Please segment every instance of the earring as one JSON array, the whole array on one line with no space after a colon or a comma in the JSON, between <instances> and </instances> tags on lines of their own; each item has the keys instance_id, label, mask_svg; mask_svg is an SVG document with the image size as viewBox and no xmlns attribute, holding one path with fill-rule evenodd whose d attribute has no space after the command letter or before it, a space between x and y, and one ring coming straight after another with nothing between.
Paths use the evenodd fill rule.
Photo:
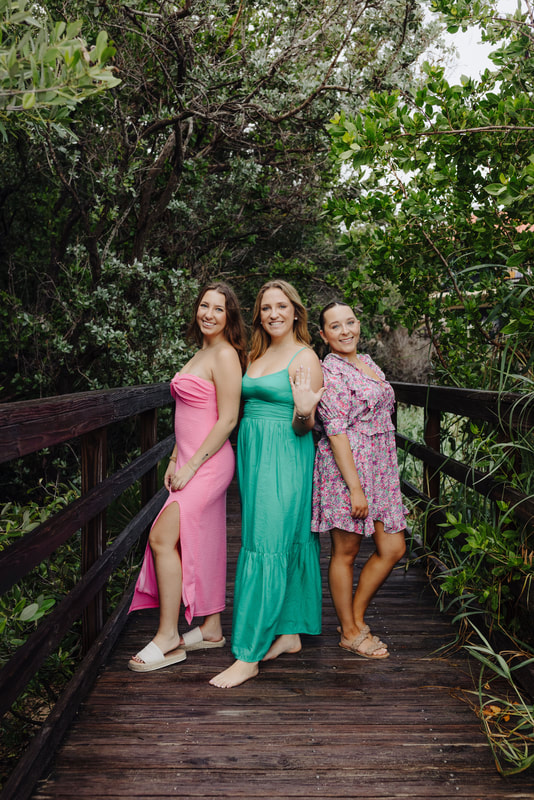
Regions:
<instances>
[{"instance_id":1,"label":"earring","mask_svg":"<svg viewBox=\"0 0 534 800\"><path fill-rule=\"evenodd\" d=\"M296 317L295 315L294 320L297 321L298 319L297 315Z\"/></svg>"}]
</instances>

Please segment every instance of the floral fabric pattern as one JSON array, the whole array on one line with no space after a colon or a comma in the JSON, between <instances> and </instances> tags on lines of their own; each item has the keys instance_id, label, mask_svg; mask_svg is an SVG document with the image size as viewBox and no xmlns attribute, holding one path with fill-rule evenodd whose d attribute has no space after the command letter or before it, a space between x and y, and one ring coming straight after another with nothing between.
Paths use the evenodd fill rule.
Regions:
<instances>
[{"instance_id":1,"label":"floral fabric pattern","mask_svg":"<svg viewBox=\"0 0 534 800\"><path fill-rule=\"evenodd\" d=\"M378 375L379 381L369 377L350 362L334 354L328 354L322 364L325 390L317 411L318 429L322 435L317 448L314 469L312 531L325 532L335 528L368 536L374 534L374 520L383 521L385 532L394 533L404 529L407 510L403 504L401 495L392 415L395 400L393 388L386 380L383 372L367 354L358 356ZM365 520L352 518L349 490L335 461L328 436L347 434L362 488L369 506L369 514Z\"/></svg>"}]
</instances>

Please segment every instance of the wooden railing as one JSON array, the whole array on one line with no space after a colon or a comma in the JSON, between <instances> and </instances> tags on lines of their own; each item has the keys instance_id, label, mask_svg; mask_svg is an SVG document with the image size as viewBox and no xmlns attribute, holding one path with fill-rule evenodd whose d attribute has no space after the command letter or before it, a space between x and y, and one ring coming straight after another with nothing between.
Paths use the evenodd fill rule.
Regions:
<instances>
[{"instance_id":1,"label":"wooden railing","mask_svg":"<svg viewBox=\"0 0 534 800\"><path fill-rule=\"evenodd\" d=\"M173 449L173 434L157 443L157 409L172 403L168 383L148 386L90 392L17 403L0 404L0 463L66 442L79 449L82 493L80 497L0 553L0 593L4 593L81 529L81 579L53 611L48 614L0 672L0 714L8 710L49 655L57 649L63 637L76 620L82 619L82 647L85 655L79 668L5 784L1 797L23 799L47 767L62 736L110 651L126 619L132 587L106 621L104 605L105 589L109 577L146 530L163 504L167 490L157 491L157 463ZM114 474L107 477L107 433L112 424L138 416L140 456ZM105 511L129 486L141 480L141 510L106 549Z\"/></svg>"},{"instance_id":2,"label":"wooden railing","mask_svg":"<svg viewBox=\"0 0 534 800\"><path fill-rule=\"evenodd\" d=\"M518 524L522 526L528 535L532 535L534 523L534 496L522 493L505 481L461 462L441 452L442 429L442 414L446 412L475 421L488 423L501 442L513 441L517 432L531 437L534 430L534 398L530 396L448 387L393 382L397 403L424 408L424 444L412 440L400 433L396 433L397 448L403 450L420 461L423 467L422 489L401 478L401 492L424 511L424 534L420 543L438 573L443 570L443 562L434 556L439 549L438 539L448 525L446 513L449 498L441 496L441 477L445 475L493 501L504 501ZM483 610L479 608L481 616L476 618L497 651L515 649L512 641L494 626L485 627ZM524 690L534 698L534 664L528 664L514 673ZM529 592L524 592L515 585L510 588L516 595L516 602L523 610L526 619L532 619L534 604ZM527 638L532 638L532 629L529 629Z\"/></svg>"},{"instance_id":3,"label":"wooden railing","mask_svg":"<svg viewBox=\"0 0 534 800\"><path fill-rule=\"evenodd\" d=\"M173 434L158 443L156 433L157 409L172 403L167 383L149 386L93 392L25 402L0 405L0 463L18 458L57 444L79 440L82 486L81 497L0 553L0 593L4 593L82 528L82 578L67 596L41 623L0 672L0 713L8 710L47 657L55 650L74 621L82 617L84 660L6 783L0 800L23 800L46 769L63 734L113 646L125 621L133 586L106 621L103 599L107 580L126 554L134 547L163 504L167 492L156 488L156 464L173 448ZM449 412L477 420L486 420L505 430L509 427L526 431L534 429L534 403L520 396L404 383L393 383L398 402L423 407L425 417L424 442L415 442L397 433L397 445L422 461L424 468L423 489L403 481L403 492L427 510L429 543L440 533L436 524L444 519L439 474L446 474L485 495L511 503L517 516L528 526L534 519L534 499L439 452L441 412ZM114 474L107 477L106 450L107 431L114 423L136 416L140 420L140 456ZM142 485L141 510L109 546L105 549L105 509L138 479Z\"/></svg>"},{"instance_id":4,"label":"wooden railing","mask_svg":"<svg viewBox=\"0 0 534 800\"><path fill-rule=\"evenodd\" d=\"M440 475L447 475L467 487L495 501L502 500L511 505L514 514L526 525L532 526L534 519L534 497L525 495L503 481L441 453L441 414L446 412L473 420L491 423L497 432L507 439L509 431L528 433L534 430L534 397L449 387L392 382L397 403L422 407L424 411L424 444L416 442L399 433L395 434L397 447L409 453L423 463L423 490L419 489L406 481L402 481L403 492L428 510L427 523L428 545L438 535L437 524L447 520L443 509L446 499L440 496Z\"/></svg>"}]
</instances>

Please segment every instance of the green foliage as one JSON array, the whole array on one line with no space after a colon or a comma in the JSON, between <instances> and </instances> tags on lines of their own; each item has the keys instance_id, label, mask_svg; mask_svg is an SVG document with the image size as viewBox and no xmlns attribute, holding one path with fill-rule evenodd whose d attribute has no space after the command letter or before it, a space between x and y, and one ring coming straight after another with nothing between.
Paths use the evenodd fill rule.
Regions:
<instances>
[{"instance_id":1,"label":"green foliage","mask_svg":"<svg viewBox=\"0 0 534 800\"><path fill-rule=\"evenodd\" d=\"M443 536L446 562L456 564L444 572L440 578L441 591L449 595L459 596L465 593L476 598L479 602L494 618L501 625L520 634L521 621L520 616L513 613L516 602L521 597L528 601L531 594L534 575L534 566L524 534L515 527L511 527L508 519L486 520L480 518L464 523L461 512L453 513L447 512L448 525L442 525L447 529ZM506 515L509 510L506 504L500 503L498 509ZM457 547L447 545L458 539Z\"/></svg>"},{"instance_id":2,"label":"green foliage","mask_svg":"<svg viewBox=\"0 0 534 800\"><path fill-rule=\"evenodd\" d=\"M34 624L50 610L61 597L61 590L55 585L58 574L62 574L63 569L61 565L65 555L60 554L49 564L43 564L29 575L23 585L14 587L8 592L0 597L0 662L4 663L26 639L35 628ZM45 488L43 502L31 501L24 505L6 503L0 510L0 552L35 528L78 496L77 490L63 485L51 484Z\"/></svg>"},{"instance_id":3,"label":"green foliage","mask_svg":"<svg viewBox=\"0 0 534 800\"><path fill-rule=\"evenodd\" d=\"M161 269L160 259L153 258L127 265L112 257L103 262L98 286L91 281L90 271L77 260L79 255L73 251L71 268L62 270L55 285L49 289L50 313L22 311L23 301L8 292L0 293L3 301L0 314L5 323L0 341L6 349L16 343L18 371L13 373L11 389L21 394L31 394L38 381L44 394L52 385L57 392L149 383L168 380L187 359L190 351L184 340L184 332L190 319L191 299L196 294L196 283L177 270L168 273ZM39 354L37 363L35 359L36 347Z\"/></svg>"},{"instance_id":4,"label":"green foliage","mask_svg":"<svg viewBox=\"0 0 534 800\"><path fill-rule=\"evenodd\" d=\"M334 176L324 124L334 104L350 99L357 106L372 86L410 85L415 61L434 34L424 26L420 8L393 0L362 8L360 2L284 0L273 15L270 3L193 2L179 8L146 0L68 3L68 14L81 21L87 41L96 41L104 28L116 51L112 61L121 85L77 105L62 128L28 128L0 152L4 191L0 214L5 235L2 246L6 271L0 278L0 307L4 313L0 349L5 364L3 400L103 386L168 378L183 356L182 326L175 323L189 293L207 279L224 278L234 285L248 310L253 292L279 268L318 304L347 271L348 259L336 249L337 228L321 211ZM47 14L69 26L64 2L47 1Z\"/></svg>"},{"instance_id":5,"label":"green foliage","mask_svg":"<svg viewBox=\"0 0 534 800\"><path fill-rule=\"evenodd\" d=\"M518 671L534 663L533 651L524 649L502 653L496 652L487 639L480 631L468 614L460 614L461 619L468 619L471 630L477 637L476 641L471 640L464 645L467 652L481 664L476 695L477 703L468 698L472 693L466 693L466 697L480 718L494 757L497 770L504 777L514 775L532 768L534 764L534 707L518 687L516 677Z\"/></svg>"},{"instance_id":6,"label":"green foliage","mask_svg":"<svg viewBox=\"0 0 534 800\"><path fill-rule=\"evenodd\" d=\"M440 490L447 521L441 525L441 533L433 539L433 555L442 566L434 575L441 609L456 611L455 622L462 622L458 636L464 648L481 663L478 692L466 692L465 696L481 720L500 774L507 776L532 768L534 761L534 738L532 707L518 686L518 670L534 662L534 640L532 636L532 593L534 577L534 543L532 527L514 512L514 505L501 501L494 502L441 473ZM505 432L504 423L497 427L468 421L453 414L442 414L440 452L470 466L474 473L486 474L531 498L534 493L534 433L523 424L522 430ZM421 418L401 407L398 413L399 431L420 442L423 430ZM481 619L488 630L506 635L510 644L498 653L480 632L478 625ZM421 475L414 471L409 456L400 455L402 475L422 489ZM424 539L426 515L414 513L412 530Z\"/></svg>"},{"instance_id":7,"label":"green foliage","mask_svg":"<svg viewBox=\"0 0 534 800\"><path fill-rule=\"evenodd\" d=\"M440 494L443 499L447 522L441 525L442 531L434 546L434 552L444 566L438 579L443 604L454 598L474 598L486 615L490 626L497 625L516 637L530 637L528 621L532 608L532 591L534 584L534 543L532 528L515 514L513 505L503 501L494 501L442 473L440 477ZM441 426L441 452L469 466L473 473L487 475L529 497L534 494L534 443L532 431L517 432L513 438L504 436L503 430L486 424L476 424L451 414L443 414ZM418 524L424 525L424 517ZM415 484L422 488L420 481Z\"/></svg>"},{"instance_id":8,"label":"green foliage","mask_svg":"<svg viewBox=\"0 0 534 800\"><path fill-rule=\"evenodd\" d=\"M477 81L464 79L461 85L449 85L440 66L424 64L424 78L416 89L371 93L369 102L356 113L337 112L328 126L332 142L332 155L351 184L343 193L329 199L325 208L335 221L347 228L340 244L359 266L348 277L346 292L362 304L364 315L385 312L390 325L404 324L410 331L424 325L434 345L437 382L498 388L501 375L507 373L507 388L525 389L516 376L532 376L533 344L531 305L534 252L534 155L531 144L534 128L531 101L533 75L529 50L533 29L527 14L497 15L493 3L439 3L435 4L454 28L479 23L487 40L501 45L491 55L497 67ZM391 284L398 289L400 302L388 310L386 299ZM508 364L502 369L503 354Z\"/></svg>"},{"instance_id":9,"label":"green foliage","mask_svg":"<svg viewBox=\"0 0 534 800\"><path fill-rule=\"evenodd\" d=\"M115 48L108 44L108 35L104 30L98 33L94 46L88 47L87 42L80 37L83 21L53 21L47 14L44 7L22 0L0 0L0 133L6 141L8 133L7 119L10 114L22 117L27 125L29 121L40 123L46 120L58 122L67 118L77 104L98 92L118 85L121 81L114 73L113 67L106 65L115 53Z\"/></svg>"}]
</instances>

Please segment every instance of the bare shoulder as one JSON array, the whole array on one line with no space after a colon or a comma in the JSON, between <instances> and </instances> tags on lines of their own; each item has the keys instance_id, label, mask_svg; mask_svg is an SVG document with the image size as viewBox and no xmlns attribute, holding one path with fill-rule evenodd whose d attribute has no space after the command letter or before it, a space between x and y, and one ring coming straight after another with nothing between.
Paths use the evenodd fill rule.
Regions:
<instances>
[{"instance_id":1,"label":"bare shoulder","mask_svg":"<svg viewBox=\"0 0 534 800\"><path fill-rule=\"evenodd\" d=\"M212 370L214 377L219 375L238 371L241 376L241 368L238 354L234 347L229 342L223 342L215 348L212 357Z\"/></svg>"},{"instance_id":2,"label":"bare shoulder","mask_svg":"<svg viewBox=\"0 0 534 800\"><path fill-rule=\"evenodd\" d=\"M319 367L320 369L320 363L319 359L314 350L310 347L306 347L302 350L296 355L291 365L292 367L301 365L307 367L312 367L310 368Z\"/></svg>"},{"instance_id":3,"label":"bare shoulder","mask_svg":"<svg viewBox=\"0 0 534 800\"><path fill-rule=\"evenodd\" d=\"M311 379L311 383L314 390L318 390L323 384L323 376L320 362L316 354L311 347L307 347L296 354L292 361L289 370L290 377L293 379L298 368L302 367L310 371Z\"/></svg>"},{"instance_id":4,"label":"bare shoulder","mask_svg":"<svg viewBox=\"0 0 534 800\"><path fill-rule=\"evenodd\" d=\"M229 363L239 362L239 358L236 349L228 342L223 342L217 347L216 358L221 359Z\"/></svg>"}]
</instances>

